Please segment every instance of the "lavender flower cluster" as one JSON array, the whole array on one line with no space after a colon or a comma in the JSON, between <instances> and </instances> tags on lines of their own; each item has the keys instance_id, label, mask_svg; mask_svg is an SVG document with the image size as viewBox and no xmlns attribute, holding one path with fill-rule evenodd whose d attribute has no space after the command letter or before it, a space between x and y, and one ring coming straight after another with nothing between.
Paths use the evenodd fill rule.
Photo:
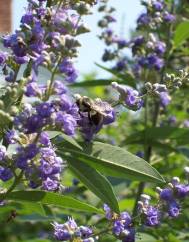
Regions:
<instances>
[{"instance_id":1,"label":"lavender flower cluster","mask_svg":"<svg viewBox=\"0 0 189 242\"><path fill-rule=\"evenodd\" d=\"M111 69L119 74L121 73L127 76L128 72L131 75L135 76L136 79L143 77L148 70L159 72L163 69L167 52L167 46L164 39L153 30L158 28L164 28L164 31L168 31L169 27L175 21L175 17L172 13L168 11L168 5L162 0L151 0L149 1L142 1L142 4L145 6L146 12L140 15L137 21L137 30L139 30L139 35L135 36L131 40L127 40L122 37L119 37L113 30L111 26L117 20L113 17L115 9L107 6L107 1L99 7L99 11L104 13L102 20L100 20L98 24L103 30L99 38L104 41L107 47L102 57L102 61L116 61L116 65ZM126 106L131 109L134 110L140 109L142 102L140 98L136 99L138 95L138 91L127 88L133 95L124 95L127 96ZM171 98L168 91L159 93L160 102L161 106L165 108L170 102ZM132 56L132 60L130 60L126 52L123 52L127 49L131 50ZM143 33L142 35L140 31L142 29ZM118 91L117 87L113 87ZM128 100L130 96L132 99Z\"/></svg>"},{"instance_id":2,"label":"lavender flower cluster","mask_svg":"<svg viewBox=\"0 0 189 242\"><path fill-rule=\"evenodd\" d=\"M119 101L128 108L134 111L139 110L143 105L143 100L141 96L140 98L139 92L135 90L123 85L119 85L117 82L113 82L112 85L113 88L119 92Z\"/></svg>"},{"instance_id":3,"label":"lavender flower cluster","mask_svg":"<svg viewBox=\"0 0 189 242\"><path fill-rule=\"evenodd\" d=\"M30 74L27 79L27 83L34 83L37 78L39 66L45 66L50 70L56 67L59 72L65 76L65 80L69 82L74 82L77 77L77 72L72 63L71 58L75 57L79 43L74 37L79 34L79 29L84 28L83 24L80 21L79 15L75 14L71 14L69 6L65 7L57 8L57 6L46 8L45 1L30 1L28 5L27 12L22 16L20 28L15 34L6 36L3 39L3 43L5 47L10 49L11 53L5 57L3 63L1 60L1 65L4 64L3 71L7 74L5 79L9 82L15 82L15 74L14 66L19 65L26 64L30 62L32 63L32 69ZM5 63L5 60L10 58L13 57L11 63Z\"/></svg>"},{"instance_id":4,"label":"lavender flower cluster","mask_svg":"<svg viewBox=\"0 0 189 242\"><path fill-rule=\"evenodd\" d=\"M183 200L189 196L189 183L181 183L179 177L174 177L171 183L168 183L167 187L163 189L157 187L158 196L158 200L156 205L151 205L150 203L151 197L145 194L141 194L141 199L138 203L138 211L137 216L132 218L128 212L123 212L119 215L112 212L108 205L104 205L104 209L106 214L107 219L112 222L112 232L114 236L124 242L135 242L137 224L140 225L144 225L150 227L155 227L161 224L162 220L165 218L173 219L178 217L181 213L181 205L183 202ZM189 174L189 167L185 167L185 171L187 179Z\"/></svg>"},{"instance_id":5,"label":"lavender flower cluster","mask_svg":"<svg viewBox=\"0 0 189 242\"><path fill-rule=\"evenodd\" d=\"M169 91L171 91L179 89L183 84L187 84L189 79L188 80L189 75L188 72L187 72L183 70L179 70L178 75L172 74L167 74L165 75L163 84L146 82L145 85L146 93L142 95L136 90L129 87L125 85L121 85L116 82L112 82L112 88L116 90L119 94L119 104L121 104L129 109L134 111L138 110L143 106L144 102L143 100L146 95L150 96L154 96L158 98L160 102L160 105L164 108L169 104L171 100L171 95L170 97ZM185 125L185 122L184 125L185 126L187 126L187 120Z\"/></svg>"},{"instance_id":6,"label":"lavender flower cluster","mask_svg":"<svg viewBox=\"0 0 189 242\"><path fill-rule=\"evenodd\" d=\"M92 242L96 241L92 238L93 232L94 231L90 228L85 226L78 226L74 220L75 219L69 218L67 222L63 224L53 223L54 230L54 234L55 238L59 241L75 241L88 242Z\"/></svg>"},{"instance_id":7,"label":"lavender flower cluster","mask_svg":"<svg viewBox=\"0 0 189 242\"><path fill-rule=\"evenodd\" d=\"M141 74L142 69L153 69L157 71L161 70L164 65L164 55L166 51L166 45L163 40L159 39L158 35L154 35L152 31L154 27L156 28L164 26L165 21L168 26L175 20L175 16L168 12L167 7L165 1L159 0L155 0L151 1L142 1L142 4L146 7L146 12L140 15L137 21L137 29L144 27L144 35L139 35L128 41L116 35L110 25L116 22L116 20L111 14L116 10L113 8L108 8L107 4L102 5L99 9L100 12L104 12L104 16L102 20L98 24L103 30L99 38L103 40L108 47L113 46L112 51L110 48L106 49L104 54L102 58L104 62L105 61L109 61L116 60L117 63L113 69L123 72L131 69L137 76ZM130 48L132 53L135 60L131 65L129 59L123 51L126 48Z\"/></svg>"},{"instance_id":8,"label":"lavender flower cluster","mask_svg":"<svg viewBox=\"0 0 189 242\"><path fill-rule=\"evenodd\" d=\"M171 13L169 12L166 4L164 0L142 0L141 3L145 6L146 10L146 12L142 13L138 18L137 20L138 28L147 28L156 29L160 27L162 23L168 24L174 21L175 21L175 16Z\"/></svg>"},{"instance_id":9,"label":"lavender flower cluster","mask_svg":"<svg viewBox=\"0 0 189 242\"><path fill-rule=\"evenodd\" d=\"M74 136L79 129L89 141L104 125L109 124L115 120L115 113L112 107L106 102L99 102L98 106L106 106L105 111L107 116L99 126L95 125L92 126L90 119L86 112L80 112L79 108L75 100L72 99L68 89L65 83L72 83L77 79L78 73L73 64L73 60L77 55L80 44L76 38L79 35L89 31L82 21L82 16L90 13L90 5L83 2L77 3L73 1L58 4L54 3L49 4L47 0L28 0L28 6L26 12L21 19L20 29L13 34L4 36L2 40L4 46L8 52L0 52L0 65L5 81L5 95L1 97L1 107L0 114L4 119L8 120L2 128L5 133L3 144L0 148L0 179L5 182L17 176L19 170L31 188L41 187L43 189L50 191L58 191L61 183L61 174L65 168L65 163L61 158L56 155L56 149L51 142L49 135L47 131L59 131L69 136ZM39 68L44 67L49 71L51 76L49 82L42 84L39 83ZM8 152L9 145L12 145L14 153ZM20 74L24 68L23 78L18 78L18 74ZM8 103L6 103L6 97L9 97Z\"/></svg>"},{"instance_id":10,"label":"lavender flower cluster","mask_svg":"<svg viewBox=\"0 0 189 242\"><path fill-rule=\"evenodd\" d=\"M126 211L122 212L119 214L114 213L108 205L104 204L105 217L110 223L109 227L106 231L110 232L110 230L115 237L123 242L134 242L136 238L136 234L137 230L140 226L155 227L160 226L164 218L172 219L177 218L181 213L181 205L185 199L189 196L189 183L181 183L179 177L174 177L170 183L163 190L159 187L156 188L158 195L157 204L153 205L150 203L151 197L145 194L142 194L138 206L137 216L133 217ZM54 223L54 235L57 240L62 241L71 241L75 238L81 238L81 241L86 242L92 242L98 240L98 236L95 236L95 233L88 227L78 227L73 219L69 219L66 223L62 224ZM185 167L185 173L188 181L189 175L189 167ZM83 235L80 228L84 228L82 231L85 231Z\"/></svg>"}]
</instances>

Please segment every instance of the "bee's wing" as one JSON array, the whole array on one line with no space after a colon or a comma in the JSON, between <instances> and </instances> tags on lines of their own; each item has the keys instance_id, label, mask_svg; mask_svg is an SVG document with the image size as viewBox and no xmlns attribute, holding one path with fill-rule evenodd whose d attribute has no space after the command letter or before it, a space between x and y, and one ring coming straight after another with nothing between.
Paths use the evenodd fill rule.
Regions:
<instances>
[{"instance_id":1,"label":"bee's wing","mask_svg":"<svg viewBox=\"0 0 189 242\"><path fill-rule=\"evenodd\" d=\"M107 103L102 101L102 100L98 98L94 100L92 107L93 110L99 113L104 116L106 116L106 112L110 109L110 105Z\"/></svg>"}]
</instances>

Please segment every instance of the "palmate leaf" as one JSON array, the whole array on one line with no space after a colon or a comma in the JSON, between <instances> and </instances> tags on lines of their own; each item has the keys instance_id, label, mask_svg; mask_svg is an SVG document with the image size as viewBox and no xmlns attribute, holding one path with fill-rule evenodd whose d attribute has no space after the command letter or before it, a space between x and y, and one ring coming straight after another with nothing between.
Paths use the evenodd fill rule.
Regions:
<instances>
[{"instance_id":1,"label":"palmate leaf","mask_svg":"<svg viewBox=\"0 0 189 242\"><path fill-rule=\"evenodd\" d=\"M86 185L86 187L99 197L102 201L110 206L113 211L119 213L119 209L118 202L115 195L112 187L110 183L107 179L107 178L91 167L84 163L76 160L71 157L67 159L70 170L77 176L82 183ZM75 165L76 163L77 161L77 165Z\"/></svg>"},{"instance_id":2,"label":"palmate leaf","mask_svg":"<svg viewBox=\"0 0 189 242\"><path fill-rule=\"evenodd\" d=\"M133 180L140 181L159 183L164 182L164 180L158 172L148 163L144 160L130 153L122 148L99 142L95 142L91 144L84 144L82 151L78 149L66 147L57 144L57 153L64 158L75 161L75 166L72 162L72 166L74 165L75 169L77 169L78 161L83 162L87 164L95 169L105 175L110 176Z\"/></svg>"},{"instance_id":3,"label":"palmate leaf","mask_svg":"<svg viewBox=\"0 0 189 242\"><path fill-rule=\"evenodd\" d=\"M6 199L16 201L23 201L33 203L37 203L56 206L74 210L81 211L89 213L92 213L103 214L103 211L94 207L93 206L80 201L71 197L66 196L50 192L42 191L14 191L16 192L11 192L6 198ZM0 199L1 201L4 197L1 193L0 195Z\"/></svg>"}]
</instances>

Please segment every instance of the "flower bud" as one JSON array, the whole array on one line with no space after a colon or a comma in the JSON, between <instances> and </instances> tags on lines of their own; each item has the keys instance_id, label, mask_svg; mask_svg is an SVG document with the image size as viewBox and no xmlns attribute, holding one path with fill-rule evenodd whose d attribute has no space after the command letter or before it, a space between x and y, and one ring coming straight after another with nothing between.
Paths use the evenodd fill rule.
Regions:
<instances>
[{"instance_id":1,"label":"flower bud","mask_svg":"<svg viewBox=\"0 0 189 242\"><path fill-rule=\"evenodd\" d=\"M145 87L147 91L151 91L152 89L152 84L150 82L146 82L148 83L145 83Z\"/></svg>"},{"instance_id":2,"label":"flower bud","mask_svg":"<svg viewBox=\"0 0 189 242\"><path fill-rule=\"evenodd\" d=\"M90 30L87 26L83 25L80 25L77 30L77 35L86 33L90 32Z\"/></svg>"},{"instance_id":3,"label":"flower bud","mask_svg":"<svg viewBox=\"0 0 189 242\"><path fill-rule=\"evenodd\" d=\"M174 177L173 176L172 181L173 186L174 186L180 183L180 181L179 177Z\"/></svg>"},{"instance_id":4,"label":"flower bud","mask_svg":"<svg viewBox=\"0 0 189 242\"><path fill-rule=\"evenodd\" d=\"M77 12L81 15L87 15L91 13L90 9L90 5L86 3L79 3L75 5L75 8Z\"/></svg>"},{"instance_id":5,"label":"flower bud","mask_svg":"<svg viewBox=\"0 0 189 242\"><path fill-rule=\"evenodd\" d=\"M162 191L163 190L159 187L156 187L156 192L160 194Z\"/></svg>"},{"instance_id":6,"label":"flower bud","mask_svg":"<svg viewBox=\"0 0 189 242\"><path fill-rule=\"evenodd\" d=\"M143 194L141 196L141 198L140 198L144 205L148 205L151 199L151 197L149 195Z\"/></svg>"}]
</instances>

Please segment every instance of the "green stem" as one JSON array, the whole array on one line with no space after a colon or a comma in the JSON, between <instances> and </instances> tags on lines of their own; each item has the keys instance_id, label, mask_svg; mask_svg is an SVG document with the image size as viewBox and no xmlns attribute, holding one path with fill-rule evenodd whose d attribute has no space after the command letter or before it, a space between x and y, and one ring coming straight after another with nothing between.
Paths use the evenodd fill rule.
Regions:
<instances>
[{"instance_id":1,"label":"green stem","mask_svg":"<svg viewBox=\"0 0 189 242\"><path fill-rule=\"evenodd\" d=\"M49 98L51 94L51 91L55 76L59 65L61 61L61 57L59 57L57 63L52 72L49 86L45 96L45 100L46 102Z\"/></svg>"}]
</instances>

